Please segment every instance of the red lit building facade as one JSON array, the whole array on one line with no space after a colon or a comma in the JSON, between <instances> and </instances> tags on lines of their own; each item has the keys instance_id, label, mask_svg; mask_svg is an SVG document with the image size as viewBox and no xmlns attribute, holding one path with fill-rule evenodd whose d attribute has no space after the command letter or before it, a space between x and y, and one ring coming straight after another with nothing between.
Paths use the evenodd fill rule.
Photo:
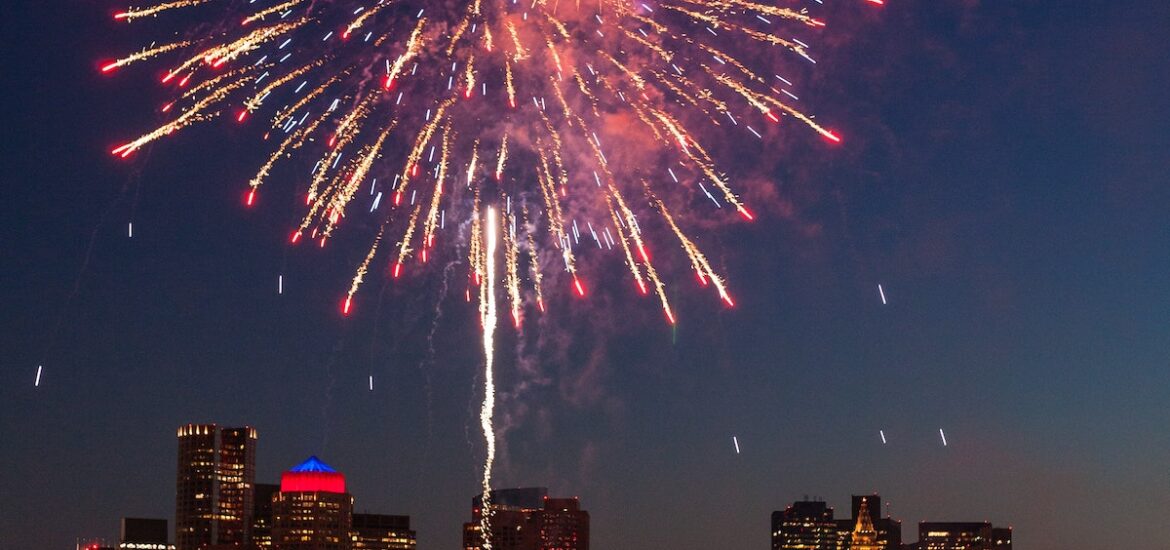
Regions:
<instances>
[{"instance_id":1,"label":"red lit building facade","mask_svg":"<svg viewBox=\"0 0 1170 550\"><path fill-rule=\"evenodd\" d=\"M346 491L344 475L314 457L282 474L280 491L273 495L272 510L272 547L277 550L350 550L353 507L353 497Z\"/></svg>"}]
</instances>

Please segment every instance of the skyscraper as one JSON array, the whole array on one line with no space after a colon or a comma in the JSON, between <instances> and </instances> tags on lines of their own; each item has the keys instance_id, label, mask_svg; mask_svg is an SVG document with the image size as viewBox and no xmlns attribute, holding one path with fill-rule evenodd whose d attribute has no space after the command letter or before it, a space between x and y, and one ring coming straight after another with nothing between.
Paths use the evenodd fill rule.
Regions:
<instances>
[{"instance_id":1,"label":"skyscraper","mask_svg":"<svg viewBox=\"0 0 1170 550\"><path fill-rule=\"evenodd\" d=\"M280 491L274 495L272 505L273 518L272 541L274 550L350 550L351 544L353 497L346 491L345 476L313 456L282 474Z\"/></svg>"},{"instance_id":2,"label":"skyscraper","mask_svg":"<svg viewBox=\"0 0 1170 550\"><path fill-rule=\"evenodd\" d=\"M372 514L360 514L354 513L351 534L353 550L414 550L416 546L416 534L410 527L410 516Z\"/></svg>"},{"instance_id":3,"label":"skyscraper","mask_svg":"<svg viewBox=\"0 0 1170 550\"><path fill-rule=\"evenodd\" d=\"M590 517L587 511L581 510L579 500L576 496L571 498L546 498L542 512L540 525L541 533L541 550L587 550L589 546L589 537Z\"/></svg>"},{"instance_id":4,"label":"skyscraper","mask_svg":"<svg viewBox=\"0 0 1170 550\"><path fill-rule=\"evenodd\" d=\"M805 501L795 502L782 511L775 511L772 515L772 550L837 550L837 523L834 519L834 510L822 501Z\"/></svg>"},{"instance_id":5,"label":"skyscraper","mask_svg":"<svg viewBox=\"0 0 1170 550\"><path fill-rule=\"evenodd\" d=\"M257 435L252 427L220 428L214 424L189 424L178 429L178 466L176 494L175 542L178 550L204 550L212 547L227 548L242 548L248 539L253 503L254 466Z\"/></svg>"},{"instance_id":6,"label":"skyscraper","mask_svg":"<svg viewBox=\"0 0 1170 550\"><path fill-rule=\"evenodd\" d=\"M485 513L490 514L491 545L494 550L589 550L589 513L580 509L578 498L548 498L546 487L493 490L486 510L483 505L483 494L474 498L472 504L472 521L463 525L463 550L481 550L483 546L483 536L481 530L481 519Z\"/></svg>"}]
</instances>

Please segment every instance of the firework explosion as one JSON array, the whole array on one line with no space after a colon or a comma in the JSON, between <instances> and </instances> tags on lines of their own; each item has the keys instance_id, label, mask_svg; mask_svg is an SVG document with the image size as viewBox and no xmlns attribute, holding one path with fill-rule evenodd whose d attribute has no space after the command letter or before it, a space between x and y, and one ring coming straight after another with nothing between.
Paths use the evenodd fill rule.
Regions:
<instances>
[{"instance_id":1,"label":"firework explosion","mask_svg":"<svg viewBox=\"0 0 1170 550\"><path fill-rule=\"evenodd\" d=\"M656 297L668 322L676 323L664 279L651 260L651 235L662 234L677 245L699 281L730 306L735 304L724 280L685 229L680 209L715 208L754 218L708 150L744 131L763 140L762 127L788 119L833 143L841 139L797 107L791 82L773 72L781 63L815 63L807 43L796 36L817 34L825 24L795 0L780 6L747 0L592 0L471 0L445 3L403 0L178 0L117 12L115 19L129 23L147 19L178 28L180 39L152 45L100 67L106 74L148 59L165 65L161 83L174 89L175 98L160 108L171 120L112 151L125 158L152 142L199 123L221 117L268 126L263 137L270 153L246 188L246 204L252 206L280 162L311 168L295 191L304 195L305 211L289 240L325 245L348 216L373 217L377 231L340 307L348 315L367 272L381 253L392 278L401 277L411 261L427 264L451 217L465 227L468 256L470 285L478 286L490 382L496 281L516 329L521 327L527 309L545 311L544 282L554 278L582 297L587 291L577 258L593 247L619 256L639 292ZM492 443L489 392L482 417L486 438ZM497 279L493 252L498 245L503 261ZM483 482L486 494L490 477L490 453ZM184 32L182 21L201 23Z\"/></svg>"}]
</instances>

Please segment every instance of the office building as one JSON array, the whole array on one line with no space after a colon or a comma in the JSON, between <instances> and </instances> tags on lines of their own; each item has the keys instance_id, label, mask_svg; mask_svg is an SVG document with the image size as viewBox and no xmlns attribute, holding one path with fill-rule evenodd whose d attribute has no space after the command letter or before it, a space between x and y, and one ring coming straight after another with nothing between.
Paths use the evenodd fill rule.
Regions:
<instances>
[{"instance_id":1,"label":"office building","mask_svg":"<svg viewBox=\"0 0 1170 550\"><path fill-rule=\"evenodd\" d=\"M775 511L772 515L772 550L837 550L837 523L834 519L834 510L822 501L803 500L795 502L782 511Z\"/></svg>"},{"instance_id":2,"label":"office building","mask_svg":"<svg viewBox=\"0 0 1170 550\"><path fill-rule=\"evenodd\" d=\"M272 498L272 547L276 550L350 550L353 506L353 497L346 491L345 476L313 456L282 474L280 489Z\"/></svg>"},{"instance_id":3,"label":"office building","mask_svg":"<svg viewBox=\"0 0 1170 550\"><path fill-rule=\"evenodd\" d=\"M472 521L464 524L463 533L463 550L479 550L483 549L482 519L485 513L489 514L489 522L491 546L494 550L589 550L589 513L580 509L578 498L548 498L547 488L518 488L491 491L488 501L488 509L483 508L483 495L475 497L472 503Z\"/></svg>"},{"instance_id":4,"label":"office building","mask_svg":"<svg viewBox=\"0 0 1170 550\"><path fill-rule=\"evenodd\" d=\"M410 516L372 514L361 514L355 513L352 517L351 537L353 550L414 550L416 546L416 534L410 527Z\"/></svg>"},{"instance_id":5,"label":"office building","mask_svg":"<svg viewBox=\"0 0 1170 550\"><path fill-rule=\"evenodd\" d=\"M214 424L189 424L178 429L178 467L176 491L175 543L178 550L202 550L226 548L243 548L248 540L253 504L254 465L257 436L256 430L250 427L232 428L221 428Z\"/></svg>"},{"instance_id":6,"label":"office building","mask_svg":"<svg viewBox=\"0 0 1170 550\"><path fill-rule=\"evenodd\" d=\"M123 550L174 550L174 546L169 543L169 533L167 519L122 518L118 549Z\"/></svg>"},{"instance_id":7,"label":"office building","mask_svg":"<svg viewBox=\"0 0 1170 550\"><path fill-rule=\"evenodd\" d=\"M919 550L1011 550L1011 528L994 528L990 522L921 522L919 526Z\"/></svg>"},{"instance_id":8,"label":"office building","mask_svg":"<svg viewBox=\"0 0 1170 550\"><path fill-rule=\"evenodd\" d=\"M250 550L270 550L272 546L272 524L273 520L272 509L273 498L281 486L274 484L255 484L254 489L254 501L252 519L252 524L250 532Z\"/></svg>"}]
</instances>

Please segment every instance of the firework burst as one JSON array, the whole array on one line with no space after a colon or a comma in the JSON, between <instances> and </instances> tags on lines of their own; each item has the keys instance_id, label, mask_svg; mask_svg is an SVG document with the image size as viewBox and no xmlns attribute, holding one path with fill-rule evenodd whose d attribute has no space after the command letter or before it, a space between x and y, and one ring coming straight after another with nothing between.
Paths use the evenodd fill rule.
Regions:
<instances>
[{"instance_id":1,"label":"firework burst","mask_svg":"<svg viewBox=\"0 0 1170 550\"><path fill-rule=\"evenodd\" d=\"M485 361L484 399L480 417L487 448L482 484L487 505L495 450L493 373L498 294L503 295L515 329L521 330L527 310L545 311L546 283L558 280L582 298L588 291L577 257L600 250L621 261L640 294L655 296L669 324L677 322L664 277L651 259L656 234L675 242L703 288L710 288L728 307L735 305L727 284L683 226L697 204L754 219L710 151L749 132L760 140L763 127L787 119L834 144L841 138L797 107L791 82L772 72L785 63L814 63L807 40L826 25L795 0L783 7L749 0L592 0L473 0L440 3L420 0L180 0L124 10L114 18L127 24L147 19L179 29L180 39L151 45L100 67L107 74L149 60L165 66L160 83L174 89L174 98L160 108L171 120L113 149L122 158L177 131L218 118L263 125L267 155L245 189L245 205L253 205L281 162L309 169L288 191L304 196L304 212L289 236L292 244L311 240L323 247L348 217L360 215L376 230L344 296L340 311L349 316L363 282L381 256L393 278L401 277L411 263L427 264L444 238L448 217L467 229L468 284L478 288ZM490 510L483 510L484 547L491 550Z\"/></svg>"},{"instance_id":2,"label":"firework burst","mask_svg":"<svg viewBox=\"0 0 1170 550\"><path fill-rule=\"evenodd\" d=\"M477 286L483 281L486 233L476 213L489 204L498 210L510 313L519 329L527 304L544 311L542 281L561 278L577 296L587 294L577 258L592 248L615 252L641 294L655 295L669 323L676 322L663 278L651 260L647 218L680 247L702 287L711 287L728 306L734 303L724 280L666 205L708 204L754 218L708 150L717 143L788 119L835 143L841 138L796 107L790 82L773 73L782 64L814 62L807 40L825 25L796 0L785 6L742 0L571 1L567 0L434 2L373 0L182 0L126 9L113 17L128 24L148 20L180 30L181 40L151 45L100 67L107 74L147 60L164 65L161 83L174 89L174 99L162 107L171 120L112 150L126 158L153 141L218 117L269 126L264 135L269 152L244 192L250 207L280 162L313 167L288 191L304 194L305 211L290 237L292 244L311 239L323 247L346 218L361 212L379 229L345 296L342 311L348 315L371 264L388 251L390 271L399 278L413 259L425 264L432 256L449 218L471 220L469 281ZM195 20L200 30L181 30Z\"/></svg>"}]
</instances>

